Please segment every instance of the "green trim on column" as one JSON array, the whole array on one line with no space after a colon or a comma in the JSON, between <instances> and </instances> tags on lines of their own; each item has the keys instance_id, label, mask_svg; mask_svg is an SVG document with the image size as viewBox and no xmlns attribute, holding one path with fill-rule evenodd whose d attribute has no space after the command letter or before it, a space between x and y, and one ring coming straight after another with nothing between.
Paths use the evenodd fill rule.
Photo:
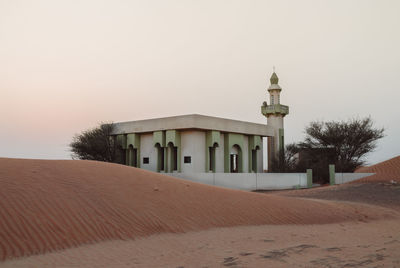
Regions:
<instances>
[{"instance_id":1,"label":"green trim on column","mask_svg":"<svg viewBox=\"0 0 400 268\"><path fill-rule=\"evenodd\" d=\"M168 143L172 142L174 145L175 146L180 146L180 135L179 131L175 130L167 130L165 136L165 144L168 145Z\"/></svg>"},{"instance_id":2,"label":"green trim on column","mask_svg":"<svg viewBox=\"0 0 400 268\"><path fill-rule=\"evenodd\" d=\"M209 147L213 147L215 143L220 144L220 131L210 130L212 131L207 131L206 136L206 146Z\"/></svg>"},{"instance_id":3,"label":"green trim on column","mask_svg":"<svg viewBox=\"0 0 400 268\"><path fill-rule=\"evenodd\" d=\"M154 131L153 134L153 147L154 145L157 149L157 171L159 172L164 171L162 172L167 172L167 151L166 144L165 140L166 140L165 136L165 131ZM163 150L164 158L163 156L164 162L164 168L165 169L161 170L161 160L162 159L161 154L161 148L163 148ZM158 144L159 144L159 146L155 146Z\"/></svg>"},{"instance_id":4,"label":"green trim on column","mask_svg":"<svg viewBox=\"0 0 400 268\"><path fill-rule=\"evenodd\" d=\"M279 150L282 151L284 150L284 130L285 129L281 128L279 130Z\"/></svg>"},{"instance_id":5,"label":"green trim on column","mask_svg":"<svg viewBox=\"0 0 400 268\"><path fill-rule=\"evenodd\" d=\"M261 136L258 136L252 135L250 136L249 137L249 147L251 150L255 150L257 146L260 148L262 147L262 141Z\"/></svg>"},{"instance_id":6,"label":"green trim on column","mask_svg":"<svg viewBox=\"0 0 400 268\"><path fill-rule=\"evenodd\" d=\"M220 145L220 135L221 135L219 131L212 130L206 132L206 151L205 153L206 157L205 168L205 172L210 172L210 147L213 148L214 157L213 160L213 168L212 172L216 173L216 154L214 145L217 144L217 147L221 146Z\"/></svg>"},{"instance_id":7,"label":"green trim on column","mask_svg":"<svg viewBox=\"0 0 400 268\"><path fill-rule=\"evenodd\" d=\"M230 134L226 133L224 135L224 173L229 173L230 171L230 151L228 135Z\"/></svg>"},{"instance_id":8,"label":"green trim on column","mask_svg":"<svg viewBox=\"0 0 400 268\"><path fill-rule=\"evenodd\" d=\"M153 146L154 146L158 143L159 143L161 147L165 147L166 146L165 139L165 131L154 131L153 134Z\"/></svg>"},{"instance_id":9,"label":"green trim on column","mask_svg":"<svg viewBox=\"0 0 400 268\"><path fill-rule=\"evenodd\" d=\"M136 167L140 168L140 134L136 133L131 133L127 134L127 148L128 146L128 149L131 144L135 150L136 148L136 159L137 165Z\"/></svg>"},{"instance_id":10,"label":"green trim on column","mask_svg":"<svg viewBox=\"0 0 400 268\"><path fill-rule=\"evenodd\" d=\"M335 166L334 164L330 164L329 167L329 173L330 185L335 185Z\"/></svg>"},{"instance_id":11,"label":"green trim on column","mask_svg":"<svg viewBox=\"0 0 400 268\"><path fill-rule=\"evenodd\" d=\"M243 172L243 160L244 136L243 134L229 133L225 133L224 138L224 172L229 174L230 170L230 151L232 147L232 146L237 145L240 147L240 151L238 157L238 172L241 173Z\"/></svg>"},{"instance_id":12,"label":"green trim on column","mask_svg":"<svg viewBox=\"0 0 400 268\"><path fill-rule=\"evenodd\" d=\"M180 132L176 130L167 130L165 136L165 143L167 147L170 142L175 146L173 147L177 147L177 172L181 172L181 141ZM172 164L172 158L169 162ZM171 170L169 171L171 172L174 170ZM172 169L172 165L171 167L171 169Z\"/></svg>"},{"instance_id":13,"label":"green trim on column","mask_svg":"<svg viewBox=\"0 0 400 268\"><path fill-rule=\"evenodd\" d=\"M307 188L311 188L312 186L312 169L307 169Z\"/></svg>"},{"instance_id":14,"label":"green trim on column","mask_svg":"<svg viewBox=\"0 0 400 268\"><path fill-rule=\"evenodd\" d=\"M251 174L253 172L257 173L257 160L256 158L255 171L253 168L253 150L257 150L259 149L262 148L262 141L261 136L257 136L251 135L252 136L248 136L249 141L248 152L248 170ZM258 147L258 149L256 148Z\"/></svg>"},{"instance_id":15,"label":"green trim on column","mask_svg":"<svg viewBox=\"0 0 400 268\"><path fill-rule=\"evenodd\" d=\"M127 146L132 145L135 149L136 147L136 149L140 147L140 134L134 133L131 133L127 134Z\"/></svg>"}]
</instances>

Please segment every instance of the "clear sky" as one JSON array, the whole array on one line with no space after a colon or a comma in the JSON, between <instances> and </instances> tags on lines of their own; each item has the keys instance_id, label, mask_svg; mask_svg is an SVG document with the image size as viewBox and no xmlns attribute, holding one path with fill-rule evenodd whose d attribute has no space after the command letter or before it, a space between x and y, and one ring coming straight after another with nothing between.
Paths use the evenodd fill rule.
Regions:
<instances>
[{"instance_id":1,"label":"clear sky","mask_svg":"<svg viewBox=\"0 0 400 268\"><path fill-rule=\"evenodd\" d=\"M113 1L93 0L38 0L34 1L0 0L0 157L63 159L71 158L68 145L74 134L96 125L102 121L124 121L195 113L262 123L267 122L260 112L261 103L267 99L267 86L274 65L282 86L281 102L290 106L290 113L285 119L286 143L303 139L305 125L314 120L342 120L356 116L372 116L377 127L385 127L387 136L380 141L377 150L367 157L370 164L400 155L400 0L366 0L262 1L206 0L198 1L180 0Z\"/></svg>"}]
</instances>

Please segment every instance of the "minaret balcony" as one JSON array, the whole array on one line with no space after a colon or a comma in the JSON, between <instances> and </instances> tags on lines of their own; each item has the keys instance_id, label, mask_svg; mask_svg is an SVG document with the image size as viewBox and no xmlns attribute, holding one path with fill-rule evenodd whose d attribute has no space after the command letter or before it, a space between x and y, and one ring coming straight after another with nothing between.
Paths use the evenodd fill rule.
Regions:
<instances>
[{"instance_id":1,"label":"minaret balcony","mask_svg":"<svg viewBox=\"0 0 400 268\"><path fill-rule=\"evenodd\" d=\"M264 105L261 107L261 111L264 116L272 115L275 114L279 114L284 116L288 114L289 114L289 107L285 105L277 104L273 104L275 105Z\"/></svg>"}]
</instances>

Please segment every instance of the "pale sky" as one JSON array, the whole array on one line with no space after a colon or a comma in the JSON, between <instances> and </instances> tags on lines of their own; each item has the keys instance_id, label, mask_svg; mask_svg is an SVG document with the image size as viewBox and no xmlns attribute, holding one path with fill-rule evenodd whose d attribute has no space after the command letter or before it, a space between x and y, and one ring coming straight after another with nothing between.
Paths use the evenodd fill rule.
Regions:
<instances>
[{"instance_id":1,"label":"pale sky","mask_svg":"<svg viewBox=\"0 0 400 268\"><path fill-rule=\"evenodd\" d=\"M400 0L375 0L253 1L214 0L210 1L168 0L123 1L81 0L77 1L38 0L34 1L0 0L0 157L59 159L70 159L69 144L74 134L95 126L102 121L125 121L195 113L267 124L260 112L260 106L267 98L269 79L274 65L282 86L281 103L289 105L290 113L285 119L285 138L287 143L304 139L304 126L315 120L344 120L356 116L373 118L377 127L385 127L387 136L379 142L377 150L366 157L370 164L400 155Z\"/></svg>"}]
</instances>

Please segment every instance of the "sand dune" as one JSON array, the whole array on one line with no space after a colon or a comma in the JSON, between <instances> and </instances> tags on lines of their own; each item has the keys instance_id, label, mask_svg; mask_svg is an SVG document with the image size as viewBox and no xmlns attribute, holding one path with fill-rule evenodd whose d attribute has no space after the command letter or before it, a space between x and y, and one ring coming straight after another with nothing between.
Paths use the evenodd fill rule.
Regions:
<instances>
[{"instance_id":1,"label":"sand dune","mask_svg":"<svg viewBox=\"0 0 400 268\"><path fill-rule=\"evenodd\" d=\"M393 158L379 163L375 165L364 167L359 168L354 172L363 173L377 173L373 175L368 177L367 177L354 181L355 183L366 182L386 182L395 181L400 184L400 156L398 156Z\"/></svg>"},{"instance_id":2,"label":"sand dune","mask_svg":"<svg viewBox=\"0 0 400 268\"><path fill-rule=\"evenodd\" d=\"M363 221L391 217L387 211L371 209L367 206L344 203L335 203L327 201L316 201L231 190L189 182L135 168L119 165L92 161L54 160L28 160L0 158L0 260L53 251L106 240L129 239L167 232L173 233L200 230L216 227L226 227L242 225L279 224L319 224L346 221Z\"/></svg>"}]
</instances>

